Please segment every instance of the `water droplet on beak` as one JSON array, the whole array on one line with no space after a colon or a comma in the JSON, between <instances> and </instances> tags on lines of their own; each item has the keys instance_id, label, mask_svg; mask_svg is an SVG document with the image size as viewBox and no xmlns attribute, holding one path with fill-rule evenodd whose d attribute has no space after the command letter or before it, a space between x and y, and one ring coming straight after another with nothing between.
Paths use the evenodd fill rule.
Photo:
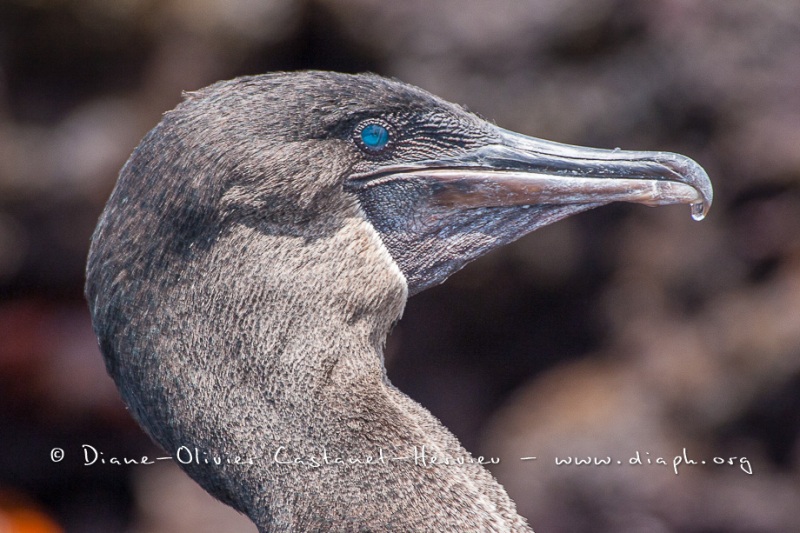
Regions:
<instances>
[{"instance_id":1,"label":"water droplet on beak","mask_svg":"<svg viewBox=\"0 0 800 533\"><path fill-rule=\"evenodd\" d=\"M691 214L693 219L697 221L701 221L705 218L704 205L701 201L700 203L695 203L691 204Z\"/></svg>"}]
</instances>

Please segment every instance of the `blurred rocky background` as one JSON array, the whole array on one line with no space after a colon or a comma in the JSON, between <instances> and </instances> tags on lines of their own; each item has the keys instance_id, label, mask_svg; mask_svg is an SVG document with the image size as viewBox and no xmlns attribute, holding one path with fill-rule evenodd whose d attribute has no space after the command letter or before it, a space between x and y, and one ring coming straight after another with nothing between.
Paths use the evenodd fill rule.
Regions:
<instances>
[{"instance_id":1,"label":"blurred rocky background","mask_svg":"<svg viewBox=\"0 0 800 533\"><path fill-rule=\"evenodd\" d=\"M406 1L349 0L2 0L0 7L0 532L150 532L256 531L250 523L207 496L173 466L84 466L80 445L90 443L108 458L159 454L130 419L104 369L82 297L83 267L91 232L121 165L146 131L188 91L220 79L275 70L315 68L391 75L460 103L512 130L573 144L682 152L700 161L713 179L716 200L705 222L691 221L688 207L610 206L560 222L476 261L444 285L412 298L386 349L391 380L443 420L473 453L502 458L494 472L538 532L800 532L800 3L795 0L476 0ZM612 457L609 466L555 466L556 458ZM698 465L671 466L683 453ZM50 460L55 446L67 451L62 462Z\"/></svg>"}]
</instances>

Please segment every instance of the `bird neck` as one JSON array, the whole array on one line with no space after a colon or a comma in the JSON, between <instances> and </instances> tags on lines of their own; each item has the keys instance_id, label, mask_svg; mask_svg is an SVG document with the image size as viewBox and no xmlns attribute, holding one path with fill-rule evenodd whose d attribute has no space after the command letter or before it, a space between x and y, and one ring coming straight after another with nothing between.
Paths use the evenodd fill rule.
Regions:
<instances>
[{"instance_id":1,"label":"bird neck","mask_svg":"<svg viewBox=\"0 0 800 533\"><path fill-rule=\"evenodd\" d=\"M500 528L526 530L505 492L430 413L393 387L386 378L382 357L383 344L393 323L401 316L407 293L405 280L380 243L372 227L356 216L342 224L311 229L308 235L274 233L245 225L237 227L167 280L139 284L142 290L131 298L146 310L128 319L128 329L115 336L116 347L105 351L131 358L126 364L108 363L131 410L155 440L182 462L181 467L213 495L250 516L261 531L348 529L433 529L446 530ZM464 461L458 466L431 468L419 463L419 454Z\"/></svg>"},{"instance_id":2,"label":"bird neck","mask_svg":"<svg viewBox=\"0 0 800 533\"><path fill-rule=\"evenodd\" d=\"M387 387L382 350L392 324L401 317L406 297L406 283L371 227L363 219L351 218L340 224L304 228L304 234L269 233L268 228L237 225L204 253L198 252L166 279L140 285L152 293L134 296L150 308L131 319L133 334L121 336L137 343L113 351L139 354L132 364L114 365L123 395L142 425L167 451L177 456L178 450L198 450L201 463L182 466L211 493L245 512L257 504L240 498L254 492L237 490L237 485L264 483L264 471L274 470L274 454L282 447L287 457L313 457L323 452L360 455L360 444L337 427L366 408L370 399ZM253 462L244 466L225 463L236 458ZM204 464L204 458L221 458L224 464Z\"/></svg>"}]
</instances>

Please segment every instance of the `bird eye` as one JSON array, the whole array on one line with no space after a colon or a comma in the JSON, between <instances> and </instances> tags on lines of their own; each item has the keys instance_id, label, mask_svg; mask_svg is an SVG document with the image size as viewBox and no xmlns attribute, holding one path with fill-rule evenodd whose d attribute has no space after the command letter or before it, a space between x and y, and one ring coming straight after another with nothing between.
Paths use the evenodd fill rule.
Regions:
<instances>
[{"instance_id":1,"label":"bird eye","mask_svg":"<svg viewBox=\"0 0 800 533\"><path fill-rule=\"evenodd\" d=\"M359 144L368 151L374 153L380 152L386 148L390 141L390 133L388 128L382 124L375 122L368 122L360 128L358 132Z\"/></svg>"}]
</instances>

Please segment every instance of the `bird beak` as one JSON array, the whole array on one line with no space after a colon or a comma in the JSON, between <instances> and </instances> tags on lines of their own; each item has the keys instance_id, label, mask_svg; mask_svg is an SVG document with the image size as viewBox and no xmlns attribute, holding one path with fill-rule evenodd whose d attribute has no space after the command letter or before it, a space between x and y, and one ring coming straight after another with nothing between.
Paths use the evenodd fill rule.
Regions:
<instances>
[{"instance_id":1,"label":"bird beak","mask_svg":"<svg viewBox=\"0 0 800 533\"><path fill-rule=\"evenodd\" d=\"M431 204L444 207L475 208L542 205L557 206L597 206L619 201L658 206L673 204L689 204L696 221L704 218L712 202L713 190L706 172L692 159L675 153L594 149L546 141L497 128L499 140L458 157L415 163L408 165L384 167L378 175L364 176L363 186L378 185L386 179L420 180L429 186Z\"/></svg>"},{"instance_id":2,"label":"bird beak","mask_svg":"<svg viewBox=\"0 0 800 533\"><path fill-rule=\"evenodd\" d=\"M344 188L356 194L367 217L381 236L390 253L406 277L410 295L440 283L471 260L538 228L582 211L613 202L622 201L655 206L681 203L690 204L693 218L700 220L705 216L712 202L712 187L706 172L692 159L673 153L591 149L540 140L497 128L493 142L452 157L398 164L390 163L368 173L351 176Z\"/></svg>"}]
</instances>

